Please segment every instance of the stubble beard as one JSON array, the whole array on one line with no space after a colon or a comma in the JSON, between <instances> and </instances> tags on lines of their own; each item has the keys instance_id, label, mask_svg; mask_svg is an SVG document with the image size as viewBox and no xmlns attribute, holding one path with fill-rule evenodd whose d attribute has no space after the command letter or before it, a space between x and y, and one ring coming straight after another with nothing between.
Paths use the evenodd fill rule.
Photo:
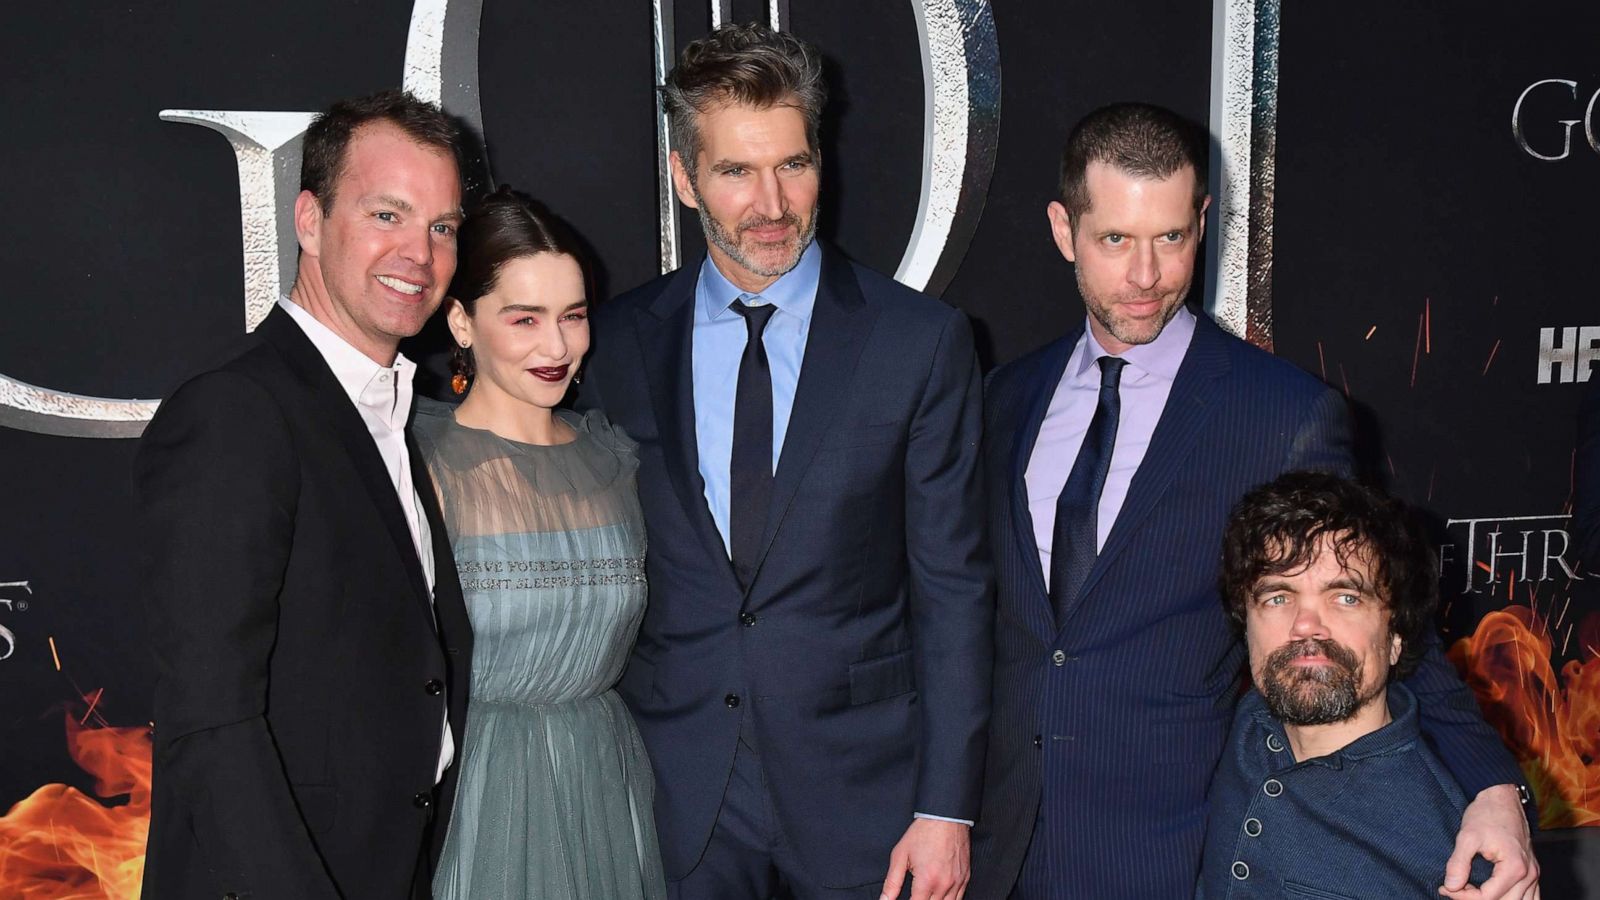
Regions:
<instances>
[{"instance_id":1,"label":"stubble beard","mask_svg":"<svg viewBox=\"0 0 1600 900\"><path fill-rule=\"evenodd\" d=\"M1169 308L1164 308L1158 320L1134 322L1117 318L1114 310L1116 303L1123 300L1121 296L1113 297L1110 303L1105 302L1091 291L1085 280L1081 267L1075 267L1075 275L1080 295L1084 300L1088 312L1105 331L1121 343L1133 346L1145 345L1155 341L1168 323L1176 316L1183 306L1189 290L1186 286Z\"/></svg>"},{"instance_id":2,"label":"stubble beard","mask_svg":"<svg viewBox=\"0 0 1600 900\"><path fill-rule=\"evenodd\" d=\"M741 222L734 233L730 233L708 210L697 189L693 191L698 205L697 210L707 242L720 250L742 268L755 275L766 278L779 278L794 268L814 239L818 221L819 205L813 205L810 218L804 223L792 212L775 219L759 218ZM739 236L749 229L767 227L779 224L795 228L796 237L793 241L793 248L778 264L764 265L755 260L742 248Z\"/></svg>"},{"instance_id":3,"label":"stubble beard","mask_svg":"<svg viewBox=\"0 0 1600 900\"><path fill-rule=\"evenodd\" d=\"M1270 712L1286 724L1297 726L1316 726L1349 720L1370 697L1362 697L1363 670L1354 653L1335 641L1310 638L1285 645L1269 655L1263 665L1258 687ZM1296 658L1322 654L1329 664L1313 667L1295 667L1291 665Z\"/></svg>"}]
</instances>

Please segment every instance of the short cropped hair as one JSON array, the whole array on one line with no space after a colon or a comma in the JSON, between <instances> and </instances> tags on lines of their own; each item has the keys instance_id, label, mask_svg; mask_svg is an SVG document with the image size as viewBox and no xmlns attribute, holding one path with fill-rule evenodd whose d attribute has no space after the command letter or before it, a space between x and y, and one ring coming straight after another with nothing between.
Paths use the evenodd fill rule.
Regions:
<instances>
[{"instance_id":1,"label":"short cropped hair","mask_svg":"<svg viewBox=\"0 0 1600 900\"><path fill-rule=\"evenodd\" d=\"M1412 517L1400 502L1344 478L1317 472L1290 472L1246 494L1233 509L1225 531L1220 588L1226 609L1239 631L1243 630L1248 604L1260 579L1300 570L1313 562L1322 540L1327 539L1341 566L1354 556L1366 562L1375 582L1375 592L1390 614L1390 631L1402 637L1401 659L1390 669L1390 680L1409 676L1425 653L1438 599L1438 581L1433 557Z\"/></svg>"},{"instance_id":2,"label":"short cropped hair","mask_svg":"<svg viewBox=\"0 0 1600 900\"><path fill-rule=\"evenodd\" d=\"M346 165L350 140L361 127L377 123L390 123L420 145L434 149L454 160L459 177L461 166L462 140L459 128L437 105L420 100L408 91L386 90L375 94L336 102L316 117L306 131L302 147L301 189L316 195L325 217L330 214L335 200L335 186Z\"/></svg>"},{"instance_id":3,"label":"short cropped hair","mask_svg":"<svg viewBox=\"0 0 1600 900\"><path fill-rule=\"evenodd\" d=\"M1087 186L1087 171L1090 163L1101 162L1136 178L1164 180L1189 166L1195 173L1194 208L1199 213L1208 192L1204 131L1169 109L1145 103L1120 103L1100 108L1080 120L1070 133L1061 156L1059 193L1074 230L1081 216L1092 208Z\"/></svg>"},{"instance_id":4,"label":"short cropped hair","mask_svg":"<svg viewBox=\"0 0 1600 900\"><path fill-rule=\"evenodd\" d=\"M502 184L497 190L480 201L468 212L458 232L458 262L448 295L462 304L469 315L474 314L475 301L494 290L501 272L511 260L547 253L571 256L584 274L585 288L589 290L589 269L578 238L566 225L535 200Z\"/></svg>"},{"instance_id":5,"label":"short cropped hair","mask_svg":"<svg viewBox=\"0 0 1600 900\"><path fill-rule=\"evenodd\" d=\"M691 180L695 179L701 140L696 117L716 106L731 103L763 109L778 105L791 105L805 117L808 144L814 156L818 152L821 114L827 95L821 56L810 44L786 32L778 32L760 23L740 24L725 24L686 46L659 91L669 119L674 145Z\"/></svg>"}]
</instances>

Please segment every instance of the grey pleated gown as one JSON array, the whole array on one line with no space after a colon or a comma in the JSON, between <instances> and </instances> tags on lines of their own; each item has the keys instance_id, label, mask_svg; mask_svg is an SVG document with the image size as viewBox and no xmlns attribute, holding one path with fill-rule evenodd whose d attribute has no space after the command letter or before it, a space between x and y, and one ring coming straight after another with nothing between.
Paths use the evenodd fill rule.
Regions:
<instances>
[{"instance_id":1,"label":"grey pleated gown","mask_svg":"<svg viewBox=\"0 0 1600 900\"><path fill-rule=\"evenodd\" d=\"M522 444L455 423L452 406L423 401L417 419L418 440L441 501L475 638L466 732L458 738L459 787L433 889L440 900L508 898L623 900L666 896L652 812L654 776L631 716L612 688L627 661L646 603L643 563L645 536L636 490L637 446L599 414L557 413L578 432L576 441L555 447Z\"/></svg>"}]
</instances>

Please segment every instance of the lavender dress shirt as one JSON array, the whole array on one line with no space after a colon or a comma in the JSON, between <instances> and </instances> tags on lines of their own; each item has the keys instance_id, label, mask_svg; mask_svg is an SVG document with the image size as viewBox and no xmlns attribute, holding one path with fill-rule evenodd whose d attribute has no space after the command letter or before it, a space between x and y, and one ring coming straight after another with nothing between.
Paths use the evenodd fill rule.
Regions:
<instances>
[{"instance_id":1,"label":"lavender dress shirt","mask_svg":"<svg viewBox=\"0 0 1600 900\"><path fill-rule=\"evenodd\" d=\"M1129 485L1148 448L1195 329L1195 315L1184 306L1150 344L1134 346L1119 356L1127 362L1120 381L1121 410L1110 467L1097 510L1097 550L1102 547L1127 495ZM1100 376L1097 359L1110 354L1098 343L1088 325L1074 349L1051 400L1028 462L1025 478L1028 503L1043 573L1049 584L1056 503L1074 464L1098 402Z\"/></svg>"}]
</instances>

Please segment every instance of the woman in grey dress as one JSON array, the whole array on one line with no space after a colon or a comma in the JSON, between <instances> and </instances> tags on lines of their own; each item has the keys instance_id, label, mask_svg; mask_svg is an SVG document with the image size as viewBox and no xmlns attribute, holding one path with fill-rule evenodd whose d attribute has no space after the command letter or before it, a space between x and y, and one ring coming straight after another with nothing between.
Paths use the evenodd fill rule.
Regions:
<instances>
[{"instance_id":1,"label":"woman in grey dress","mask_svg":"<svg viewBox=\"0 0 1600 900\"><path fill-rule=\"evenodd\" d=\"M416 418L419 443L440 497L475 637L467 725L459 759L459 788L433 886L435 898L516 898L617 900L666 896L652 814L653 775L632 718L612 688L626 663L645 606L645 534L636 492L637 446L596 411L581 416L558 408L588 349L587 294L574 243L554 221L505 187L465 219L446 317L456 345L454 389L467 394L461 405L426 404Z\"/></svg>"}]
</instances>

